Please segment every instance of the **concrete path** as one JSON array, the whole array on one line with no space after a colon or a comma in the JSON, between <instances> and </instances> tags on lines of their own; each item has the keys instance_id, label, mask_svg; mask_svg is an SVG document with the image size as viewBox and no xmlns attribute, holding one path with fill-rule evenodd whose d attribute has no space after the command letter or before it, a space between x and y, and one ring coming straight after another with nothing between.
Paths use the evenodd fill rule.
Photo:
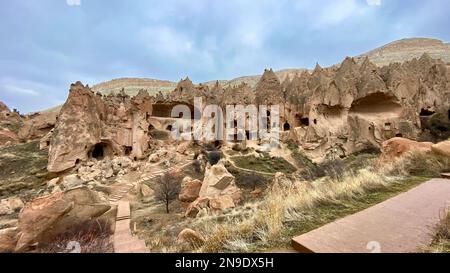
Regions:
<instances>
[{"instance_id":1,"label":"concrete path","mask_svg":"<svg viewBox=\"0 0 450 273\"><path fill-rule=\"evenodd\" d=\"M149 253L144 240L141 240L135 236L132 235L130 228L130 205L128 201L119 201L118 205L118 209L116 219L116 226L114 235L113 239L114 245L114 253Z\"/></svg>"},{"instance_id":2,"label":"concrete path","mask_svg":"<svg viewBox=\"0 0 450 273\"><path fill-rule=\"evenodd\" d=\"M292 244L297 251L304 252L327 253L403 253L419 252L421 248L429 245L432 241L434 234L434 229L439 223L444 210L450 206L450 179L433 179L408 191L379 204L355 214L351 215L293 239Z\"/></svg>"}]
</instances>

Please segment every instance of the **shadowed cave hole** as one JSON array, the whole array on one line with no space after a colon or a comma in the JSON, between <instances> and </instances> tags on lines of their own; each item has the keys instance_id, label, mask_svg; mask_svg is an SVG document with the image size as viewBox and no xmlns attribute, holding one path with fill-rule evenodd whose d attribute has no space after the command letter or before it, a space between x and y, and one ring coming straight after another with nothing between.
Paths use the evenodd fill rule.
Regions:
<instances>
[{"instance_id":1,"label":"shadowed cave hole","mask_svg":"<svg viewBox=\"0 0 450 273\"><path fill-rule=\"evenodd\" d=\"M420 116L421 117L428 117L434 114L435 114L435 112L427 109L421 109Z\"/></svg>"},{"instance_id":2,"label":"shadowed cave hole","mask_svg":"<svg viewBox=\"0 0 450 273\"><path fill-rule=\"evenodd\" d=\"M350 111L351 114L370 114L391 113L396 114L401 111L401 106L397 103L396 103L394 98L388 96L383 93L374 93L362 98L355 101L352 105Z\"/></svg>"},{"instance_id":3,"label":"shadowed cave hole","mask_svg":"<svg viewBox=\"0 0 450 273\"><path fill-rule=\"evenodd\" d=\"M110 155L111 151L110 146L106 143L97 143L99 144L94 145L89 154L91 158L96 158L94 159L100 160L104 159L105 156Z\"/></svg>"},{"instance_id":4,"label":"shadowed cave hole","mask_svg":"<svg viewBox=\"0 0 450 273\"><path fill-rule=\"evenodd\" d=\"M289 131L290 129L290 124L286 122L287 123L284 123L283 127L284 131Z\"/></svg>"},{"instance_id":5,"label":"shadowed cave hole","mask_svg":"<svg viewBox=\"0 0 450 273\"><path fill-rule=\"evenodd\" d=\"M125 155L128 156L131 154L133 149L131 149L133 148L129 146L125 146L124 149Z\"/></svg>"}]
</instances>

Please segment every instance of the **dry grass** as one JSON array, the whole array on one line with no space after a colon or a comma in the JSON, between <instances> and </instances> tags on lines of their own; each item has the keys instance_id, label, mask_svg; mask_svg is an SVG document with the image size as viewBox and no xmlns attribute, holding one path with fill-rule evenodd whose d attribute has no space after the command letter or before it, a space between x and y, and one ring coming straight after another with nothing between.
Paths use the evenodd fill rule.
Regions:
<instances>
[{"instance_id":1,"label":"dry grass","mask_svg":"<svg viewBox=\"0 0 450 273\"><path fill-rule=\"evenodd\" d=\"M200 218L196 227L207 241L203 246L195 251L202 252L248 252L259 251L279 246L286 246L294 232L307 231L343 216L361 210L408 189L426 180L425 178L419 179L406 179L411 173L415 173L419 170L426 170L425 174L432 174L437 173L448 167L448 159L438 158L414 153L404 158L386 165L373 164L357 171L350 171L343 174L338 180L328 177L309 182L293 181L293 186L289 189L270 191L260 203L255 204L254 208L250 211L240 208L218 218Z\"/></svg>"},{"instance_id":2,"label":"dry grass","mask_svg":"<svg viewBox=\"0 0 450 273\"><path fill-rule=\"evenodd\" d=\"M450 253L450 209L447 209L443 214L442 219L440 224L436 229L436 234L432 244L429 248L425 250L426 252L437 253Z\"/></svg>"},{"instance_id":3,"label":"dry grass","mask_svg":"<svg viewBox=\"0 0 450 273\"><path fill-rule=\"evenodd\" d=\"M40 246L36 251L42 253L63 253L78 252L77 245L80 247L80 253L112 253L114 252L110 236L112 235L111 224L104 220L89 220L74 227L69 231L59 236L50 242Z\"/></svg>"}]
</instances>

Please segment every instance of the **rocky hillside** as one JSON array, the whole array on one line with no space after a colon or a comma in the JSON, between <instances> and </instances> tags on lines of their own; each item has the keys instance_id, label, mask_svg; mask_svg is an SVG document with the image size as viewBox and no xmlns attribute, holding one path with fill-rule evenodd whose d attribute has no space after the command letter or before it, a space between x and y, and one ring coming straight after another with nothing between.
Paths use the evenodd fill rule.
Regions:
<instances>
[{"instance_id":1,"label":"rocky hillside","mask_svg":"<svg viewBox=\"0 0 450 273\"><path fill-rule=\"evenodd\" d=\"M378 66L384 66L396 62L400 62L400 63L411 60L414 58L420 58L423 53L428 53L433 59L440 59L447 63L450 63L450 44L436 39L420 38L413 38L407 39L398 40L363 54L357 57L361 62L367 55L371 61Z\"/></svg>"},{"instance_id":2,"label":"rocky hillside","mask_svg":"<svg viewBox=\"0 0 450 273\"><path fill-rule=\"evenodd\" d=\"M100 83L92 87L92 90L96 92L100 92L104 94L108 94L114 92L118 92L124 89L126 93L133 96L137 94L141 88L142 89L147 90L150 95L155 94L160 91L165 92L172 91L178 84L174 82L160 80L140 78L122 78L120 79L115 79L106 82Z\"/></svg>"}]
</instances>

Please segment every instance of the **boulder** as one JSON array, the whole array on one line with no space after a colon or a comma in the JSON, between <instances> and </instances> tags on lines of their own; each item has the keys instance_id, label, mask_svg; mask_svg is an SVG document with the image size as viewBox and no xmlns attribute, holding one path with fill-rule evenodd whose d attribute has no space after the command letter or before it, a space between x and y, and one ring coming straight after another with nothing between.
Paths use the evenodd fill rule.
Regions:
<instances>
[{"instance_id":1,"label":"boulder","mask_svg":"<svg viewBox=\"0 0 450 273\"><path fill-rule=\"evenodd\" d=\"M160 161L160 155L156 153L155 153L149 156L149 162L154 163L156 163Z\"/></svg>"},{"instance_id":2,"label":"boulder","mask_svg":"<svg viewBox=\"0 0 450 273\"><path fill-rule=\"evenodd\" d=\"M59 177L57 178L55 178L47 182L47 187L53 187L57 186L58 182L59 184L60 179Z\"/></svg>"},{"instance_id":3,"label":"boulder","mask_svg":"<svg viewBox=\"0 0 450 273\"><path fill-rule=\"evenodd\" d=\"M202 184L202 187L199 194L200 197L215 197L220 195L225 190L229 188L237 188L234 183L235 177L229 173L221 161L219 163L206 169L204 180Z\"/></svg>"},{"instance_id":4,"label":"boulder","mask_svg":"<svg viewBox=\"0 0 450 273\"><path fill-rule=\"evenodd\" d=\"M18 240L19 230L18 228L9 228L1 230L0 231L0 253L10 253L14 252L15 248L16 245Z\"/></svg>"},{"instance_id":5,"label":"boulder","mask_svg":"<svg viewBox=\"0 0 450 273\"><path fill-rule=\"evenodd\" d=\"M228 209L236 207L232 197L229 195L225 195L223 196L219 196L215 198L210 199L209 205L212 210L215 211L220 211L218 212L224 211Z\"/></svg>"},{"instance_id":6,"label":"boulder","mask_svg":"<svg viewBox=\"0 0 450 273\"><path fill-rule=\"evenodd\" d=\"M74 174L75 175L70 175L63 178L63 180L62 184L64 187L64 188L68 190L71 189L82 186L84 183L84 182L78 175Z\"/></svg>"},{"instance_id":7,"label":"boulder","mask_svg":"<svg viewBox=\"0 0 450 273\"><path fill-rule=\"evenodd\" d=\"M24 205L23 201L19 198L10 198L8 199L4 199L0 201L0 202L2 205L7 207L14 212L16 212L23 208L24 206Z\"/></svg>"},{"instance_id":8,"label":"boulder","mask_svg":"<svg viewBox=\"0 0 450 273\"><path fill-rule=\"evenodd\" d=\"M250 191L250 195L253 197L251 198L259 198L257 197L261 196L262 192L262 189L261 188L257 188L251 192Z\"/></svg>"},{"instance_id":9,"label":"boulder","mask_svg":"<svg viewBox=\"0 0 450 273\"><path fill-rule=\"evenodd\" d=\"M0 216L9 215L13 214L15 212L9 208L9 207L4 204L0 203Z\"/></svg>"},{"instance_id":10,"label":"boulder","mask_svg":"<svg viewBox=\"0 0 450 273\"><path fill-rule=\"evenodd\" d=\"M199 197L193 202L189 205L186 211L185 215L186 217L195 218L199 213L201 211L204 209L208 210L209 208L209 203L210 199L208 198L203 198Z\"/></svg>"},{"instance_id":11,"label":"boulder","mask_svg":"<svg viewBox=\"0 0 450 273\"><path fill-rule=\"evenodd\" d=\"M201 235L197 232L191 229L187 228L186 228L179 233L178 238L178 242L181 243L186 243L193 247L198 247L203 245L205 241Z\"/></svg>"},{"instance_id":12,"label":"boulder","mask_svg":"<svg viewBox=\"0 0 450 273\"><path fill-rule=\"evenodd\" d=\"M20 198L10 198L8 199L4 199L0 201L0 216L6 215L10 215L16 212L17 212L24 207L24 204Z\"/></svg>"},{"instance_id":13,"label":"boulder","mask_svg":"<svg viewBox=\"0 0 450 273\"><path fill-rule=\"evenodd\" d=\"M450 157L450 140L448 140L432 145L432 147L431 148L434 153L437 154L444 156Z\"/></svg>"},{"instance_id":14,"label":"boulder","mask_svg":"<svg viewBox=\"0 0 450 273\"><path fill-rule=\"evenodd\" d=\"M194 180L183 183L182 184L181 190L179 196L179 200L182 202L192 202L196 200L199 196L199 193L202 186L202 182L198 180Z\"/></svg>"},{"instance_id":15,"label":"boulder","mask_svg":"<svg viewBox=\"0 0 450 273\"><path fill-rule=\"evenodd\" d=\"M191 144L191 142L184 142L180 143L177 147L177 151L176 149L177 153L178 153L186 155L189 148Z\"/></svg>"},{"instance_id":16,"label":"boulder","mask_svg":"<svg viewBox=\"0 0 450 273\"><path fill-rule=\"evenodd\" d=\"M100 201L98 194L85 187L81 187L64 192L56 193L36 199L26 204L19 216L19 220L20 236L16 246L15 251L20 252L25 251L31 245L36 243L45 242L69 230L75 226L96 218L102 215L110 209L110 206Z\"/></svg>"},{"instance_id":17,"label":"boulder","mask_svg":"<svg viewBox=\"0 0 450 273\"><path fill-rule=\"evenodd\" d=\"M396 137L385 141L382 145L382 153L380 159L383 161L388 161L393 159L398 158L409 152L414 151L422 152L427 153L431 152L432 147L433 143L429 142L419 142L404 138Z\"/></svg>"},{"instance_id":18,"label":"boulder","mask_svg":"<svg viewBox=\"0 0 450 273\"><path fill-rule=\"evenodd\" d=\"M141 184L140 191L143 197L146 197L154 195L154 190L150 188L150 187L145 184Z\"/></svg>"},{"instance_id":19,"label":"boulder","mask_svg":"<svg viewBox=\"0 0 450 273\"><path fill-rule=\"evenodd\" d=\"M206 208L209 212L219 213L224 210L235 207L241 200L242 191L235 185L235 177L229 173L222 162L208 168L205 173L205 177L200 189L199 196L194 202L189 205L185 216L195 218L200 212Z\"/></svg>"}]
</instances>

